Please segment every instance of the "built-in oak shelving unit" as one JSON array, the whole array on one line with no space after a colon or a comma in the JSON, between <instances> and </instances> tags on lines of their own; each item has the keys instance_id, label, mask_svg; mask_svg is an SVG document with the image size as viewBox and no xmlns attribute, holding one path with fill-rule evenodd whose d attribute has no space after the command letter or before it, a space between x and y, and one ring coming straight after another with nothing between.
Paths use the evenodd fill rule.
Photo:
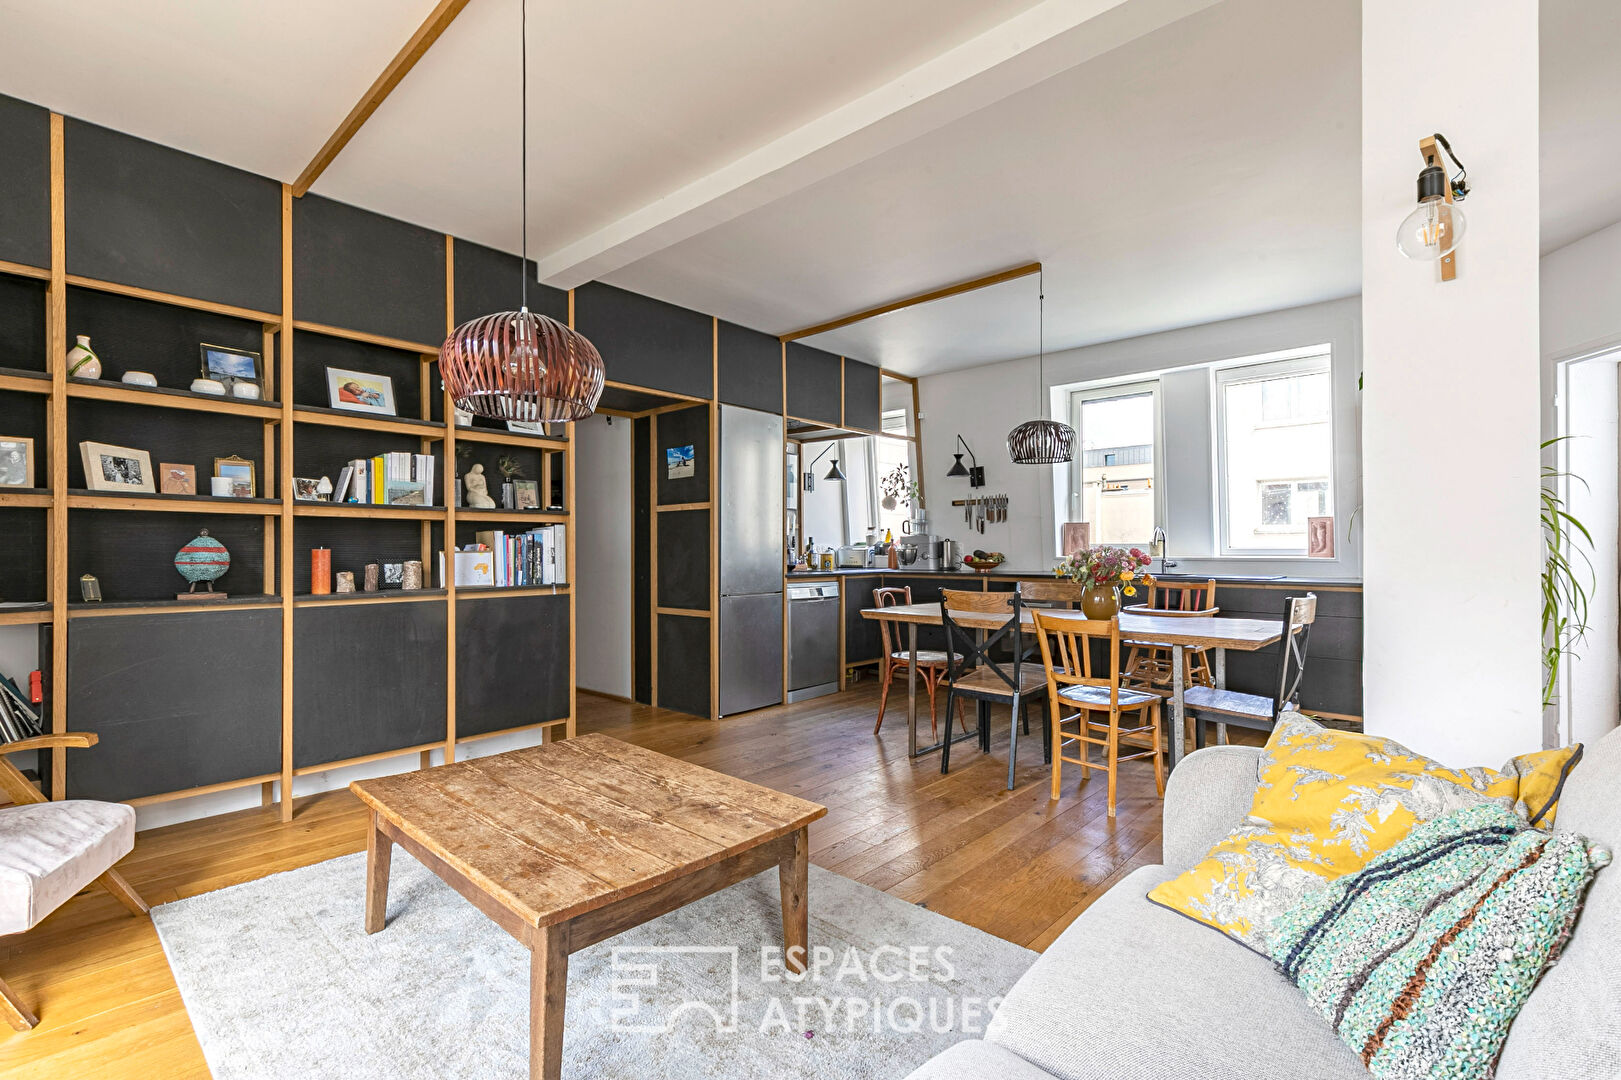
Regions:
<instances>
[{"instance_id":1,"label":"built-in oak shelving unit","mask_svg":"<svg viewBox=\"0 0 1621 1080\"><path fill-rule=\"evenodd\" d=\"M437 375L437 342L458 320L456 254L496 262L510 257L310 195L296 204L287 186L0 97L0 132L16 162L36 151L47 164L48 188L34 191L33 170L0 162L0 270L0 435L34 439L36 488L0 488L0 599L39 606L0 607L0 626L38 626L51 731L95 730L101 743L71 759L54 754L46 771L49 794L143 803L262 784L267 803L278 780L283 817L290 817L292 777L378 758L437 750L454 761L458 742L521 729L573 735L573 595L569 585L463 589L439 581L440 551L469 542L473 530L570 522L575 470L570 438L457 425ZM148 450L153 461L194 464L204 490L214 457L240 456L256 463L257 498L111 493L86 490L77 448L85 439ZM398 508L293 499L293 477L337 475L348 460L396 449L437 457L436 506ZM493 475L496 458L509 453L540 479L545 510L469 510L453 506L460 443ZM311 595L309 550L331 547L334 571L420 558L429 589ZM213 397L189 391L202 341L261 352L263 401ZM185 584L171 565L176 550L205 526L232 551L223 600L176 599ZM325 367L377 371L393 378L399 416L356 414L326 407ZM89 334L105 368L101 379L68 378L63 358L75 334ZM152 389L116 381L126 369L151 371L163 385ZM106 600L82 602L78 577L95 572ZM477 657L458 656L458 638L478 648ZM567 578L574 581L574 536L569 536Z\"/></svg>"}]
</instances>

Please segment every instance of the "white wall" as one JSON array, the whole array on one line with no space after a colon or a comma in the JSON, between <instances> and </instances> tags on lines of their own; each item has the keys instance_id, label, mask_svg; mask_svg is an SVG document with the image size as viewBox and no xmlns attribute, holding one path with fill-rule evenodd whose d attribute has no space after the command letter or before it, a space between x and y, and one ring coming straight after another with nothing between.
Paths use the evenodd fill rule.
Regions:
<instances>
[{"instance_id":1,"label":"white wall","mask_svg":"<svg viewBox=\"0 0 1621 1080\"><path fill-rule=\"evenodd\" d=\"M575 424L576 488L574 537L576 568L576 681L580 688L624 698L632 696L632 424L627 420L597 416Z\"/></svg>"},{"instance_id":2,"label":"white wall","mask_svg":"<svg viewBox=\"0 0 1621 1080\"><path fill-rule=\"evenodd\" d=\"M1365 711L1366 727L1452 764L1496 764L1541 744L1537 502L1541 408L1538 364L1539 74L1537 0L1458 5L1431 0L1364 0L1362 57L1363 323L1366 380L1363 400ZM1392 248L1396 225L1413 207L1419 136L1444 131L1465 155L1478 184L1466 207L1469 223L1456 282L1440 283L1435 265L1406 261ZM1445 32L1415 38L1415 26L1445 25Z\"/></svg>"},{"instance_id":3,"label":"white wall","mask_svg":"<svg viewBox=\"0 0 1621 1080\"><path fill-rule=\"evenodd\" d=\"M1333 349L1336 517L1346 523L1361 501L1356 382L1362 363L1358 299L1354 297L1058 352L1045 357L1044 378L1050 399L1045 415L1060 415L1064 386L1166 371L1160 383L1164 448L1163 474L1171 555L1181 572L1246 574L1287 573L1301 577L1357 578L1360 574L1359 532L1347 543L1345 525L1338 525L1338 559L1216 558L1209 374L1201 370L1167 370L1326 343ZM1036 415L1037 360L1033 357L922 378L919 385L924 437L923 460L931 519L939 533L963 540L965 549L1002 550L1014 569L1048 569L1055 555L1054 490L1066 490L1063 468L1013 465L1006 449L1006 435L1014 426ZM971 535L952 499L1004 492L1011 497L1008 522ZM946 477L960 432L986 468L987 487L970 493L966 478Z\"/></svg>"}]
</instances>

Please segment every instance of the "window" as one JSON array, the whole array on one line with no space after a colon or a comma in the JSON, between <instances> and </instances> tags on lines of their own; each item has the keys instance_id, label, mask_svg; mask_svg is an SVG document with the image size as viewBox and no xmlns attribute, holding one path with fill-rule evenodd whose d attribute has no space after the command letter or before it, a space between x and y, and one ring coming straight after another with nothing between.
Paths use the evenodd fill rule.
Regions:
<instances>
[{"instance_id":1,"label":"window","mask_svg":"<svg viewBox=\"0 0 1621 1080\"><path fill-rule=\"evenodd\" d=\"M1073 391L1070 397L1070 425L1076 429L1080 451L1070 471L1071 478L1068 520L1090 523L1092 543L1146 547L1151 542L1159 517L1157 474L1159 450L1158 382L1146 382Z\"/></svg>"},{"instance_id":2,"label":"window","mask_svg":"<svg viewBox=\"0 0 1621 1080\"><path fill-rule=\"evenodd\" d=\"M1289 359L1225 366L1215 370L1219 488L1217 529L1224 553L1305 554L1308 517L1332 514L1332 393L1329 354L1317 348Z\"/></svg>"},{"instance_id":3,"label":"window","mask_svg":"<svg viewBox=\"0 0 1621 1080\"><path fill-rule=\"evenodd\" d=\"M883 503L881 484L884 478L893 474L898 467L906 466L908 480L915 482L916 475L912 465L912 443L906 439L908 410L896 409L882 412L880 430L895 437L869 437L868 442L873 446L874 474L874 493L869 516L880 538L889 530L897 537L902 535L902 523L913 516L913 510L905 501L897 500L893 507L886 507Z\"/></svg>"}]
</instances>

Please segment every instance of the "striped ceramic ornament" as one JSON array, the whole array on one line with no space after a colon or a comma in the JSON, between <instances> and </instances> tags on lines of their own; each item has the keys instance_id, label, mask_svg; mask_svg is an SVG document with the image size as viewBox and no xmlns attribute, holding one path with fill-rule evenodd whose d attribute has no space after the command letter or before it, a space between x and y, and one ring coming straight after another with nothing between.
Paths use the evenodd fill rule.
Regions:
<instances>
[{"instance_id":1,"label":"striped ceramic ornament","mask_svg":"<svg viewBox=\"0 0 1621 1080\"><path fill-rule=\"evenodd\" d=\"M211 582L224 575L230 567L230 554L221 542L209 536L208 531L203 529L200 534L181 549L175 557L174 564L181 576L190 583Z\"/></svg>"}]
</instances>

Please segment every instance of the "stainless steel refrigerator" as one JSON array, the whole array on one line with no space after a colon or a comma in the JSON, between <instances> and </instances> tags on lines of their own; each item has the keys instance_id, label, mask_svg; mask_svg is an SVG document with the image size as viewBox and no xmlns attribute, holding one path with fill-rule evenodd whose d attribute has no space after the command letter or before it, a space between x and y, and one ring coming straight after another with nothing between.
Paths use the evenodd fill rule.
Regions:
<instances>
[{"instance_id":1,"label":"stainless steel refrigerator","mask_svg":"<svg viewBox=\"0 0 1621 1080\"><path fill-rule=\"evenodd\" d=\"M719 407L719 529L719 713L725 716L782 702L783 539L784 486L783 477L784 422L782 416L724 404Z\"/></svg>"}]
</instances>

